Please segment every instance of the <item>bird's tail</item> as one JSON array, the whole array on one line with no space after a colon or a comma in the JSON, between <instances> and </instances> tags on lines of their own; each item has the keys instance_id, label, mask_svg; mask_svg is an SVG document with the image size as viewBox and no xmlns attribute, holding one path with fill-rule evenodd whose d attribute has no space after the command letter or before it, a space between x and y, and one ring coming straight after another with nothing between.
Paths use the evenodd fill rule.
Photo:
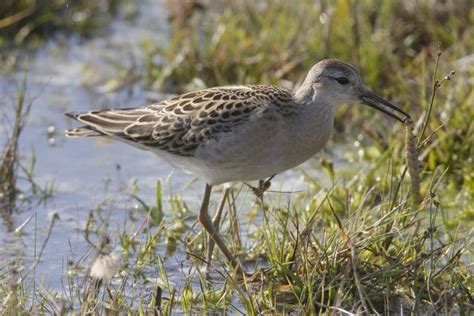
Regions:
<instances>
[{"instance_id":1,"label":"bird's tail","mask_svg":"<svg viewBox=\"0 0 474 316\"><path fill-rule=\"evenodd\" d=\"M90 137L103 136L104 134L98 131L92 127L90 126L81 126L79 127L70 129L65 131L65 133L66 137L70 137L74 138L81 137ZM69 112L71 113L66 113L65 115L76 120L79 113L73 112Z\"/></svg>"},{"instance_id":2,"label":"bird's tail","mask_svg":"<svg viewBox=\"0 0 474 316\"><path fill-rule=\"evenodd\" d=\"M66 137L70 137L74 138L81 137L90 137L103 136L104 134L88 126L83 126L79 127L67 130L65 132Z\"/></svg>"}]
</instances>

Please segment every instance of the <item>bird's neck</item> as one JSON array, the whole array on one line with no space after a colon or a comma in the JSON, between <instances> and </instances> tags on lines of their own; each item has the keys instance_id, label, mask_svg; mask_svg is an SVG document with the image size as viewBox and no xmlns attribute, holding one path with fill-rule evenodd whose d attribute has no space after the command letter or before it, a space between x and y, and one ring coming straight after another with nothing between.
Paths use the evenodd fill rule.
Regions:
<instances>
[{"instance_id":1,"label":"bird's neck","mask_svg":"<svg viewBox=\"0 0 474 316\"><path fill-rule=\"evenodd\" d=\"M312 101L301 104L300 112L298 116L295 120L295 133L298 134L294 139L299 143L295 145L311 156L318 152L326 143L329 139L331 135L334 121L335 107L327 104L323 102L314 102Z\"/></svg>"},{"instance_id":2,"label":"bird's neck","mask_svg":"<svg viewBox=\"0 0 474 316\"><path fill-rule=\"evenodd\" d=\"M303 119L307 120L309 125L312 122L317 125L324 125L327 123L333 124L334 115L336 106L334 97L322 91L314 90L310 85L305 82L299 89L294 92L294 98L297 103L301 105L301 110L300 114Z\"/></svg>"},{"instance_id":3,"label":"bird's neck","mask_svg":"<svg viewBox=\"0 0 474 316\"><path fill-rule=\"evenodd\" d=\"M309 82L305 81L294 93L295 100L300 104L305 104L311 102L313 91Z\"/></svg>"},{"instance_id":4,"label":"bird's neck","mask_svg":"<svg viewBox=\"0 0 474 316\"><path fill-rule=\"evenodd\" d=\"M302 110L300 113L300 120L305 127L309 129L314 129L318 130L322 127L328 128L332 128L334 120L335 111L335 107L331 105L326 103L324 99L320 101L307 103L302 106Z\"/></svg>"}]
</instances>

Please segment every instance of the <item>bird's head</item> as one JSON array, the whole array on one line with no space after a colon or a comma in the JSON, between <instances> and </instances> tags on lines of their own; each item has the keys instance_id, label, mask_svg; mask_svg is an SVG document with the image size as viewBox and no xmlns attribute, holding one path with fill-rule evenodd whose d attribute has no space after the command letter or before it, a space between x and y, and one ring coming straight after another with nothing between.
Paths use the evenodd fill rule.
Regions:
<instances>
[{"instance_id":1,"label":"bird's head","mask_svg":"<svg viewBox=\"0 0 474 316\"><path fill-rule=\"evenodd\" d=\"M361 103L376 109L402 122L404 122L411 117L408 114L396 106L373 93L366 88L358 72L352 65L336 60L329 59L323 60L314 65L309 72L303 84L296 92L296 97L305 103L314 103L328 106L333 108L342 103L352 104Z\"/></svg>"}]
</instances>

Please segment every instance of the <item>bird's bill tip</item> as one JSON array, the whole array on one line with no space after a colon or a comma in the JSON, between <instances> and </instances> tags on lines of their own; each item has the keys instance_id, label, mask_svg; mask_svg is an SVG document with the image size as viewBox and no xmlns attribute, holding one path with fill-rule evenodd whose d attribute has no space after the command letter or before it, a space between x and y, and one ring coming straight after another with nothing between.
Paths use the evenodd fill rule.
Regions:
<instances>
[{"instance_id":1,"label":"bird's bill tip","mask_svg":"<svg viewBox=\"0 0 474 316\"><path fill-rule=\"evenodd\" d=\"M403 123L411 121L410 115L398 107L386 100L371 92L367 90L364 94L360 96L362 103L382 112Z\"/></svg>"}]
</instances>

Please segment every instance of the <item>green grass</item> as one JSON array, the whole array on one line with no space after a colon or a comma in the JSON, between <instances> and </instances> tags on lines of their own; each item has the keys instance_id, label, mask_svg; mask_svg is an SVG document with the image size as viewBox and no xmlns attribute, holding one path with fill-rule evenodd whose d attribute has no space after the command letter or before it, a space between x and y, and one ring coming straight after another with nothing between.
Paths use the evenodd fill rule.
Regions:
<instances>
[{"instance_id":1,"label":"green grass","mask_svg":"<svg viewBox=\"0 0 474 316\"><path fill-rule=\"evenodd\" d=\"M2 63L0 71L7 73L17 66L18 58L23 58L40 46L48 39L60 34L76 34L86 38L106 29L118 9L129 16L133 16L134 6L134 1L116 0L104 0L100 1L90 0L75 1L57 0L7 0L0 2L0 59Z\"/></svg>"},{"instance_id":2,"label":"green grass","mask_svg":"<svg viewBox=\"0 0 474 316\"><path fill-rule=\"evenodd\" d=\"M257 6L246 3L232 3L214 12L212 5L205 12L197 11L187 26L175 27L171 41L165 48L145 41L143 48L148 63L143 77L144 83L155 89L173 90L179 92L196 88L192 83L198 79L207 86L241 83L258 83L289 84L301 82L310 66L322 58L337 58L354 63L359 67L368 86L411 113L418 131L430 104L438 42L444 50L435 80L441 80L453 70L458 72L439 92L425 134L427 141L421 149L426 174L448 170L443 180L447 198L442 202L453 207L452 200L463 200L459 215L464 219L473 219L472 211L474 184L472 165L474 135L472 122L474 95L471 82L474 68L471 64L461 65L460 60L474 50L473 25L474 10L468 1L457 1L455 5L443 8L423 0L412 5L399 5L393 1L340 1L316 5L309 1L294 2L270 1ZM364 158L371 160L381 154L400 131L398 126L387 132L385 124L373 124L371 111L355 106L339 112L335 127L345 135L353 135L362 129L366 138L363 142Z\"/></svg>"},{"instance_id":3,"label":"green grass","mask_svg":"<svg viewBox=\"0 0 474 316\"><path fill-rule=\"evenodd\" d=\"M139 206L140 214L148 221L134 220L135 208L126 209L131 219L121 230L110 231L107 214L117 207L109 200L91 211L83 233L97 253L108 255L113 245L118 247L122 261L112 283L86 278L95 256L74 259L67 269L71 293L55 293L43 285L32 290L29 282L12 283L0 278L0 297L4 298L3 310L75 312L171 313L175 312L198 313L215 310L246 314L295 312L309 314L349 312L356 313L412 313L469 314L474 308L472 233L474 197L473 143L474 93L472 82L474 65L459 61L474 50L474 10L468 1L456 1L455 7L423 0L414 4L408 1L339 1L311 2L263 1L258 6L251 3L233 2L225 6L211 5L191 15L186 25L174 24L173 35L166 47L144 41L142 47L146 64L146 71L135 74L143 84L155 89L180 92L195 88L195 81L210 86L233 83L266 83L295 85L302 80L310 66L322 58L339 58L358 65L368 87L408 110L414 119L422 166L421 203L412 203L409 176L403 174L406 165L403 127L360 107L343 107L338 113L334 138L319 160L313 159L308 166L324 170L328 181L313 178L308 170L300 170L308 189L290 194L267 192L260 201L242 184L235 184L227 201L222 231L231 249L248 265L264 260L266 268L259 267L253 277L240 280L234 276L217 250L212 270L219 278L206 278L201 258L205 257L205 238L194 238L195 205L187 207L180 194L163 195L163 184L158 183L155 201L144 201L137 192L125 192ZM167 269L166 260L184 246L190 261L178 273ZM14 272L8 278L24 281ZM358 133L357 144L342 147L341 143L353 144ZM438 57L438 41L443 53ZM456 71L448 80L443 77Z\"/></svg>"},{"instance_id":4,"label":"green grass","mask_svg":"<svg viewBox=\"0 0 474 316\"><path fill-rule=\"evenodd\" d=\"M22 132L25 126L27 118L31 108L31 103L27 104L25 100L26 86L26 78L25 78L19 88L17 95L17 102L14 108L14 115L13 124L9 127L10 132L5 143L2 152L2 158L0 162L0 210L2 210L0 213L9 227L12 221L11 216L16 207L17 195L17 182L19 165L18 150L20 138Z\"/></svg>"},{"instance_id":5,"label":"green grass","mask_svg":"<svg viewBox=\"0 0 474 316\"><path fill-rule=\"evenodd\" d=\"M29 204L29 199L33 197L37 198L39 202L44 201L54 193L54 181L41 185L38 184L34 175L36 159L34 151L31 156L31 160L26 164L21 161L20 144L21 136L26 126L30 111L33 104L28 98L26 94L26 84L27 80L26 75L19 84L16 97L16 104L12 105L13 117L9 118L8 116L3 117L6 128L6 137L3 145L0 163L0 214L8 231L13 231L14 213L19 210L22 210L25 204ZM22 190L18 184L19 180L24 180L30 187L26 190Z\"/></svg>"},{"instance_id":6,"label":"green grass","mask_svg":"<svg viewBox=\"0 0 474 316\"><path fill-rule=\"evenodd\" d=\"M20 0L18 1L3 1L0 5L0 43L2 47L10 45L15 46L37 43L40 40L50 37L57 32L75 32L86 36L91 35L96 31L107 26L113 15L124 1L118 0L107 0L99 2L90 0L75 2L70 2L63 0L56 0L50 1L40 0L36 1L32 0Z\"/></svg>"},{"instance_id":7,"label":"green grass","mask_svg":"<svg viewBox=\"0 0 474 316\"><path fill-rule=\"evenodd\" d=\"M323 58L336 58L351 62L359 67L368 86L406 109L416 118L420 117L427 108L432 85L431 80L438 42L445 48L437 79L458 68L455 62L474 49L473 31L473 9L469 1L457 1L455 7L442 10L426 1L404 6L392 1L377 2L371 1L339 1L316 6L312 1L287 2L283 1L264 1L261 6L232 2L214 14L212 5L204 13L198 10L187 26L175 27L171 40L165 48L146 41L142 45L147 62L143 82L153 88L182 92L193 87L192 81L198 79L208 86L242 83L277 83L290 84L300 82L313 64ZM467 84L472 73L472 66L468 65L456 76L448 89L442 91L434 114L429 122L427 135L441 126L443 130L432 137L431 142L437 148L429 153L427 166L431 171L440 166L450 167L449 173L455 175L454 183L473 188L472 174L466 171L463 162L473 156L471 143L473 139L471 118L474 114L472 87ZM368 129L367 118L370 112L364 110L362 116L356 107L339 114L338 128L348 130L354 127ZM378 147L387 145L388 137L381 139L378 135L384 126L375 126L369 135ZM447 124L458 127L450 130ZM354 124L345 124L351 118Z\"/></svg>"}]
</instances>

